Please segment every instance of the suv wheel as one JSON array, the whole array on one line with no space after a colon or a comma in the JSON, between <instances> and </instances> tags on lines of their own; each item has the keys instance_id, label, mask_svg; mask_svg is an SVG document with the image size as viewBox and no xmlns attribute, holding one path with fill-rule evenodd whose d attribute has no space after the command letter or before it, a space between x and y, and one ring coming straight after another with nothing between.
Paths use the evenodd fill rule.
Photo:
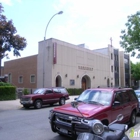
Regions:
<instances>
[{"instance_id":1,"label":"suv wheel","mask_svg":"<svg viewBox=\"0 0 140 140\"><path fill-rule=\"evenodd\" d=\"M28 109L30 107L26 105L22 105L24 106L24 108Z\"/></svg>"},{"instance_id":2,"label":"suv wheel","mask_svg":"<svg viewBox=\"0 0 140 140\"><path fill-rule=\"evenodd\" d=\"M134 110L131 114L130 121L130 126L134 126L136 122L136 112Z\"/></svg>"},{"instance_id":3,"label":"suv wheel","mask_svg":"<svg viewBox=\"0 0 140 140\"><path fill-rule=\"evenodd\" d=\"M65 99L64 98L60 98L59 105L64 105L65 103Z\"/></svg>"},{"instance_id":4,"label":"suv wheel","mask_svg":"<svg viewBox=\"0 0 140 140\"><path fill-rule=\"evenodd\" d=\"M34 104L34 106L36 109L40 109L42 106L42 101L40 100L36 100Z\"/></svg>"}]
</instances>

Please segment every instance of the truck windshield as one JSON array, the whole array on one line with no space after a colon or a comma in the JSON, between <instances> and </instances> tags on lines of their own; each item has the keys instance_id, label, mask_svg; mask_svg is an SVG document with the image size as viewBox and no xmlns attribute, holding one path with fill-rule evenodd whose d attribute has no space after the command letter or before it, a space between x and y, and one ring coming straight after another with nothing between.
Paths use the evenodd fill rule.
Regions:
<instances>
[{"instance_id":1,"label":"truck windshield","mask_svg":"<svg viewBox=\"0 0 140 140\"><path fill-rule=\"evenodd\" d=\"M91 104L99 104L106 105L110 105L112 100L112 95L113 95L111 91L97 90L86 90L83 92L82 93L77 99L77 101L80 101L85 102Z\"/></svg>"}]
</instances>

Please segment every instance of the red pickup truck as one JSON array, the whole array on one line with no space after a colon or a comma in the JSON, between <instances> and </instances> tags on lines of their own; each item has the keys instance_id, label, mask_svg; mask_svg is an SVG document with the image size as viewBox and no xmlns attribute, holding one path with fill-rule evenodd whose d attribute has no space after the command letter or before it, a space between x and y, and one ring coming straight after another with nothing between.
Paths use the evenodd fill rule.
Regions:
<instances>
[{"instance_id":1,"label":"red pickup truck","mask_svg":"<svg viewBox=\"0 0 140 140\"><path fill-rule=\"evenodd\" d=\"M125 117L124 118L121 122L122 123L128 123L128 122L133 126L136 122L136 116L138 112L138 104L139 106L138 100L132 88L108 88L104 89L100 88L95 88L97 89L88 89L83 92L82 93L76 100L78 102L78 108L83 115L83 116L81 115L77 109L72 107L71 104L67 104L60 107L57 107L52 110L50 110L50 113L49 118L52 131L55 132L59 133L61 135L65 135L73 137L73 136L77 135L82 132L87 132L90 130L79 122L82 120L80 119L84 117L84 118L88 120L93 119L100 119L103 124L107 125L113 121L115 120L117 115L121 114Z\"/></svg>"}]
</instances>

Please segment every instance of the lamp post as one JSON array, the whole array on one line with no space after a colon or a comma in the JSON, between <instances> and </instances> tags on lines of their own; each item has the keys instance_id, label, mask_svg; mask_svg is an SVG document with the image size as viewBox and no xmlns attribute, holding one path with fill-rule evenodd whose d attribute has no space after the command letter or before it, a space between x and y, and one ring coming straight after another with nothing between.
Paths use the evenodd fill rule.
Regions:
<instances>
[{"instance_id":1,"label":"lamp post","mask_svg":"<svg viewBox=\"0 0 140 140\"><path fill-rule=\"evenodd\" d=\"M59 11L59 12L53 15L49 21L46 27L45 31L44 40L46 39L46 34L48 26L50 22L53 18L55 16L63 13L63 11Z\"/></svg>"},{"instance_id":2,"label":"lamp post","mask_svg":"<svg viewBox=\"0 0 140 140\"><path fill-rule=\"evenodd\" d=\"M45 30L44 41L45 43L46 38L46 34L48 26L51 20L57 15L59 15L63 13L63 11L59 11L59 12L53 15L50 19L47 25ZM44 86L44 79L45 75L44 64L44 50L43 53L43 88Z\"/></svg>"}]
</instances>

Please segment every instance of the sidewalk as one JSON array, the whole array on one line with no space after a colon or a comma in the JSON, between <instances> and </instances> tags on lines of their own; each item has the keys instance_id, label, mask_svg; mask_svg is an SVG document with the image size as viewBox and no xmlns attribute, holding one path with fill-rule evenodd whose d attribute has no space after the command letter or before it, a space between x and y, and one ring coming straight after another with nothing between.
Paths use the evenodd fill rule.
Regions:
<instances>
[{"instance_id":1,"label":"sidewalk","mask_svg":"<svg viewBox=\"0 0 140 140\"><path fill-rule=\"evenodd\" d=\"M17 100L2 101L0 101L0 111L5 110L10 110L19 109L23 107L20 103L20 99L15 99ZM70 102L75 100L73 99L79 96L68 96L71 98L65 102L67 103L71 103Z\"/></svg>"}]
</instances>

